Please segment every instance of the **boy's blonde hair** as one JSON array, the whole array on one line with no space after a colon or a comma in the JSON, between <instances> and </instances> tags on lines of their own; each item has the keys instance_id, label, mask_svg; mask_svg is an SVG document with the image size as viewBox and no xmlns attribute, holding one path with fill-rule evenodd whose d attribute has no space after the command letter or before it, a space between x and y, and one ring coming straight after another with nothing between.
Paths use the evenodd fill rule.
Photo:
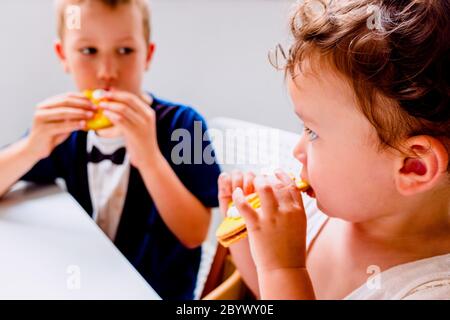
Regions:
<instances>
[{"instance_id":1,"label":"boy's blonde hair","mask_svg":"<svg viewBox=\"0 0 450 320\"><path fill-rule=\"evenodd\" d=\"M151 35L151 15L149 6L147 0L55 0L55 5L57 17L57 31L61 41L63 38L65 22L66 9L68 5L75 5L80 4L84 2L90 2L97 1L110 8L114 9L120 5L127 5L132 4L137 5L141 12L143 17L144 36L147 43L150 43Z\"/></svg>"},{"instance_id":2,"label":"boy's blonde hair","mask_svg":"<svg viewBox=\"0 0 450 320\"><path fill-rule=\"evenodd\" d=\"M428 135L438 138L450 150L450 89L449 84L450 56L450 0L347 0L343 1L306 0L296 7L291 22L291 29L294 41L287 55L286 73L294 77L301 68L302 62L306 59L329 65L347 78L355 91L359 106L364 114L376 129L382 145L401 149L400 140L418 135Z\"/></svg>"}]
</instances>

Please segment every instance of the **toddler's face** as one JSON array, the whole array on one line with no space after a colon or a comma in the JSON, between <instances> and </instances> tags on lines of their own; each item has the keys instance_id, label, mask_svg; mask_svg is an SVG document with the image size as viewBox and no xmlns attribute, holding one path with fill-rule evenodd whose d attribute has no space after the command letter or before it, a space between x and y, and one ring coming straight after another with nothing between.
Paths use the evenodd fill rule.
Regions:
<instances>
[{"instance_id":1,"label":"toddler's face","mask_svg":"<svg viewBox=\"0 0 450 320\"><path fill-rule=\"evenodd\" d=\"M289 90L296 112L304 123L305 128L300 140L294 151L294 155L303 165L301 176L311 184L319 207L323 212L331 216L354 222L366 221L389 213L396 209L391 206L397 193L393 179L394 165L394 155L389 152L378 150L378 138L374 128L358 108L352 88L344 79L336 75L332 70L323 69L316 73L306 70L289 82Z\"/></svg>"},{"instance_id":2,"label":"toddler's face","mask_svg":"<svg viewBox=\"0 0 450 320\"><path fill-rule=\"evenodd\" d=\"M143 16L136 5L120 5L113 9L94 1L81 4L81 29L65 30L62 43L60 57L66 70L72 74L79 90L99 88L107 89L111 87L131 92L140 95L143 75L149 64L153 51L153 44L148 45L144 38Z\"/></svg>"}]
</instances>

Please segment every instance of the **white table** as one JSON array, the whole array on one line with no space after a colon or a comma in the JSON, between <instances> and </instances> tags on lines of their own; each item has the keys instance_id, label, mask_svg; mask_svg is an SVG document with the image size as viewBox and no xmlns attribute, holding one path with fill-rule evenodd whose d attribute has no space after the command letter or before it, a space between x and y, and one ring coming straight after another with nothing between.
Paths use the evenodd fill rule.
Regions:
<instances>
[{"instance_id":1,"label":"white table","mask_svg":"<svg viewBox=\"0 0 450 320\"><path fill-rule=\"evenodd\" d=\"M103 233L89 216L70 195L57 186L39 187L22 186L12 191L0 201L0 299L161 299L156 293Z\"/></svg>"}]
</instances>

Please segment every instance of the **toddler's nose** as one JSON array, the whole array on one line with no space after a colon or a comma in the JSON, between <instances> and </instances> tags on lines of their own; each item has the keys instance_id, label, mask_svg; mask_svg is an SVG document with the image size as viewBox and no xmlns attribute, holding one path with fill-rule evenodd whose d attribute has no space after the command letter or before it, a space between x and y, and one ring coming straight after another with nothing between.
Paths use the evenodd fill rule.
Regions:
<instances>
[{"instance_id":1,"label":"toddler's nose","mask_svg":"<svg viewBox=\"0 0 450 320\"><path fill-rule=\"evenodd\" d=\"M305 166L307 157L306 156L306 140L304 135L302 134L300 139L298 143L296 145L293 151L293 156Z\"/></svg>"}]
</instances>

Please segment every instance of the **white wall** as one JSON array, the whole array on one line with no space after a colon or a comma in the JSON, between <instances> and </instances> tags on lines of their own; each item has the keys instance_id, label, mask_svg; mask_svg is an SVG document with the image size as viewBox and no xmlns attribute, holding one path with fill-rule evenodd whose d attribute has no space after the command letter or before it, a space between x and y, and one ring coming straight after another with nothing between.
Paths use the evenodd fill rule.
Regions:
<instances>
[{"instance_id":1,"label":"white wall","mask_svg":"<svg viewBox=\"0 0 450 320\"><path fill-rule=\"evenodd\" d=\"M151 69L145 79L144 88L150 90L160 97L192 105L208 118L219 116L233 117L290 130L297 130L296 120L288 99L282 73L275 70L268 62L267 52L279 42L285 43L288 38L288 27L287 18L292 0L151 0L153 11L153 32L157 50ZM55 37L52 0L1 0L0 5L0 41L1 45L0 62L0 145L13 141L23 133L30 124L35 104L49 96L74 89L71 79L63 73L52 50L52 44Z\"/></svg>"}]
</instances>

